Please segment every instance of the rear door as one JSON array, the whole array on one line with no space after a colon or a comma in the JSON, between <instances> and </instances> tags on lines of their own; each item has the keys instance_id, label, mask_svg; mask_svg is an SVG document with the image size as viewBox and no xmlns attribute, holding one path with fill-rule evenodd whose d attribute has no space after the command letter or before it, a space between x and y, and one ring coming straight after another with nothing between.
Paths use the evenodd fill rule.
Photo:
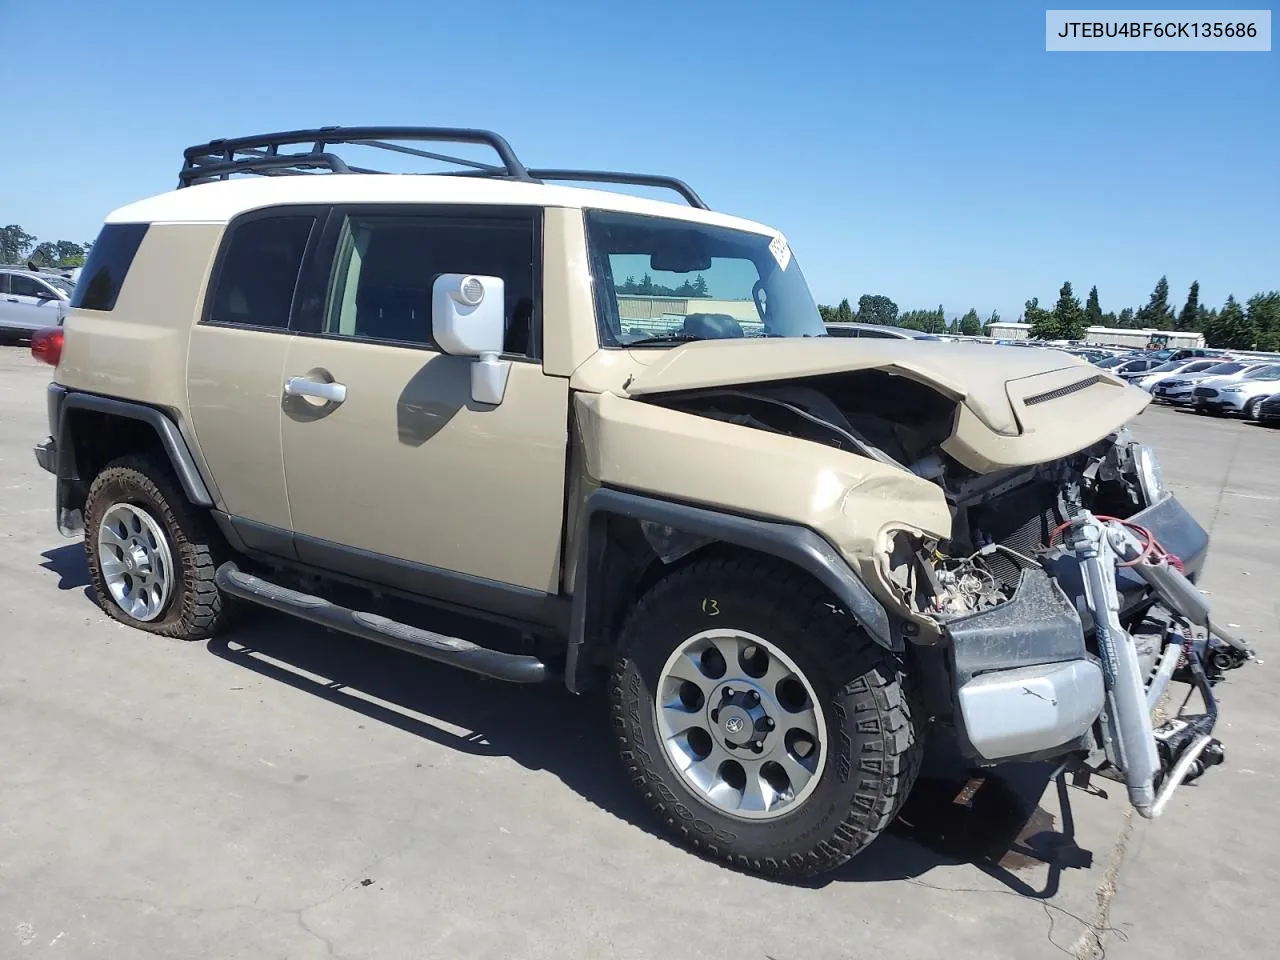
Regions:
<instances>
[{"instance_id":1,"label":"rear door","mask_svg":"<svg viewBox=\"0 0 1280 960\"><path fill-rule=\"evenodd\" d=\"M298 557L316 566L472 606L516 593L535 603L558 591L567 445L568 381L543 373L541 361L541 211L534 208L380 207L335 211L322 245L333 267L312 286L326 292L324 308L290 344L280 382L297 377L305 394L286 399L282 429L285 473ZM504 403L494 406L474 403L470 391L471 359L443 354L432 340L430 321L431 284L442 272L500 276L505 283L507 332L504 357L512 362Z\"/></svg>"},{"instance_id":2,"label":"rear door","mask_svg":"<svg viewBox=\"0 0 1280 960\"><path fill-rule=\"evenodd\" d=\"M277 207L242 216L229 224L213 269L203 311L190 340L187 377L190 411L201 452L222 498L225 511L233 517L241 537L252 547L289 556L291 523L285 487L281 443L281 387L291 333L290 318L305 306L296 295L302 266L327 210L314 207Z\"/></svg>"}]
</instances>

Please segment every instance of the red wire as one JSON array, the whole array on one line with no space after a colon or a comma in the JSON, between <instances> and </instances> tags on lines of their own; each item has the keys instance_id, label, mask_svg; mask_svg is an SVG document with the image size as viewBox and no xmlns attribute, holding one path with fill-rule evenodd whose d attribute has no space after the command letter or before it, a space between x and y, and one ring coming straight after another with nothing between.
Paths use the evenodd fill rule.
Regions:
<instances>
[{"instance_id":1,"label":"red wire","mask_svg":"<svg viewBox=\"0 0 1280 960\"><path fill-rule=\"evenodd\" d=\"M1160 563L1161 559L1181 572L1184 568L1181 559L1166 549L1148 529L1140 525L1124 519L1106 515L1097 515L1097 519L1104 522L1117 522L1136 533L1144 539L1143 551L1133 560L1118 562L1118 567L1132 567L1144 562ZM1055 528L1050 535L1049 543L1051 547L1063 530L1070 526L1071 520Z\"/></svg>"}]
</instances>

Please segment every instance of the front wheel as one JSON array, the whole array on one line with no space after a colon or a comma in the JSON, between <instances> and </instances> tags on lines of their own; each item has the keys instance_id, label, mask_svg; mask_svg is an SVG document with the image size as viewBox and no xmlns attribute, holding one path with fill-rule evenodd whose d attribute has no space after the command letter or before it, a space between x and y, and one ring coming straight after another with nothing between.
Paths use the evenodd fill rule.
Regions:
<instances>
[{"instance_id":1,"label":"front wheel","mask_svg":"<svg viewBox=\"0 0 1280 960\"><path fill-rule=\"evenodd\" d=\"M900 661L878 645L810 579L787 566L754 559L715 558L696 562L664 578L642 599L624 626L611 687L614 726L628 773L666 828L685 844L713 858L763 875L802 877L828 872L865 848L895 818L919 771L920 747Z\"/></svg>"},{"instance_id":2,"label":"front wheel","mask_svg":"<svg viewBox=\"0 0 1280 960\"><path fill-rule=\"evenodd\" d=\"M1266 398L1259 397L1251 400L1244 407L1243 412L1245 419L1256 422L1259 418L1259 411L1262 404Z\"/></svg>"}]
</instances>

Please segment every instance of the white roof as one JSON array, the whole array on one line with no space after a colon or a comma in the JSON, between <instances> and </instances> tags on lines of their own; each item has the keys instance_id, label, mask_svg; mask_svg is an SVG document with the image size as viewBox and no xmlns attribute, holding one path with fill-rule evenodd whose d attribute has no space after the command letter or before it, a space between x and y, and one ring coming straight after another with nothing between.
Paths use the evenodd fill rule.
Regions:
<instances>
[{"instance_id":1,"label":"white roof","mask_svg":"<svg viewBox=\"0 0 1280 960\"><path fill-rule=\"evenodd\" d=\"M773 236L777 231L761 224L676 203L658 201L607 191L493 179L432 175L380 174L320 174L312 175L243 178L191 186L144 199L112 211L107 218L108 223L136 222L155 223L224 223L246 211L279 204L394 203L480 204L601 209L666 217L736 229Z\"/></svg>"}]
</instances>

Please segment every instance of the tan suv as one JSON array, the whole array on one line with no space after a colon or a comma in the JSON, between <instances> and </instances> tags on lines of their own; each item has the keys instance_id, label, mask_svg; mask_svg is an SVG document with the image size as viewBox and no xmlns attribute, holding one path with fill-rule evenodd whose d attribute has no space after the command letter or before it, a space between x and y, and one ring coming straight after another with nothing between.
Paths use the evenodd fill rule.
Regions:
<instances>
[{"instance_id":1,"label":"tan suv","mask_svg":"<svg viewBox=\"0 0 1280 960\"><path fill-rule=\"evenodd\" d=\"M1155 816L1173 788L1220 758L1210 680L1247 655L1218 629L1193 581L1203 562L1208 536L1164 488L1155 456L1122 429L1150 399L1114 376L1060 352L956 343L828 338L789 243L776 229L713 212L680 180L594 171L528 170L495 133L427 128L327 128L212 142L187 149L178 189L114 211L95 242L64 327L39 334L32 350L56 365L40 462L56 476L58 529L84 536L98 602L116 620L164 636L196 640L224 628L231 605L256 604L501 680L607 688L624 768L669 831L689 846L745 870L792 876L822 873L858 853L890 823L911 789L927 735L954 743L977 767L1046 756L1123 780L1141 813ZM1153 731L1150 709L1173 677L1199 686L1205 711ZM454 165L438 175L381 175L333 151L412 155ZM476 618L468 637L446 636L421 627L412 605L443 606ZM546 183L574 180L673 188L684 204ZM495 163L438 152L444 140L493 148ZM516 627L512 649L486 639L483 620Z\"/></svg>"}]
</instances>

